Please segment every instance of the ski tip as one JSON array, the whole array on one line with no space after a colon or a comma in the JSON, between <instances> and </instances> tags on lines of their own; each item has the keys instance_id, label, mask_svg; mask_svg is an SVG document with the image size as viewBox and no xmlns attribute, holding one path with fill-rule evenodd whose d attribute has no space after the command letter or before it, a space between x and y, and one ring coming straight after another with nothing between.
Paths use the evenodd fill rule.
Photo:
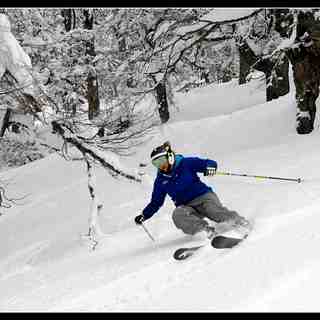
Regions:
<instances>
[{"instance_id":1,"label":"ski tip","mask_svg":"<svg viewBox=\"0 0 320 320\"><path fill-rule=\"evenodd\" d=\"M235 246L244 240L246 238L234 238L222 236L221 235L212 239L211 244L214 248L219 249L233 248Z\"/></svg>"},{"instance_id":2,"label":"ski tip","mask_svg":"<svg viewBox=\"0 0 320 320\"><path fill-rule=\"evenodd\" d=\"M203 247L203 245L199 246L186 248L180 248L175 251L173 255L174 259L179 260L184 260L193 255L199 248Z\"/></svg>"},{"instance_id":3,"label":"ski tip","mask_svg":"<svg viewBox=\"0 0 320 320\"><path fill-rule=\"evenodd\" d=\"M187 248L181 248L179 249L178 249L174 252L173 256L175 260L183 260L187 258L188 256L187 252Z\"/></svg>"}]
</instances>

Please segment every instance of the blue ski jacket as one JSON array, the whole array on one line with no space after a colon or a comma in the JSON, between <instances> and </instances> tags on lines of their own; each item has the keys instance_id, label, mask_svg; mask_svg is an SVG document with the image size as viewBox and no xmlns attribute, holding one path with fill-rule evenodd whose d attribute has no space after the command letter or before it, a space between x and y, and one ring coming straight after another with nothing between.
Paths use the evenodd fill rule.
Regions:
<instances>
[{"instance_id":1,"label":"blue ski jacket","mask_svg":"<svg viewBox=\"0 0 320 320\"><path fill-rule=\"evenodd\" d=\"M213 192L212 188L201 182L197 174L197 172L205 173L208 166L217 168L217 163L215 160L205 159L201 159L197 157L184 157L181 155L176 155L174 165L172 169L169 173L162 173L159 169L154 183L152 195L150 203L144 208L143 213L144 217L147 219L155 214L163 204L166 196L168 194L174 202L176 207L185 204L202 195L210 191Z\"/></svg>"}]
</instances>

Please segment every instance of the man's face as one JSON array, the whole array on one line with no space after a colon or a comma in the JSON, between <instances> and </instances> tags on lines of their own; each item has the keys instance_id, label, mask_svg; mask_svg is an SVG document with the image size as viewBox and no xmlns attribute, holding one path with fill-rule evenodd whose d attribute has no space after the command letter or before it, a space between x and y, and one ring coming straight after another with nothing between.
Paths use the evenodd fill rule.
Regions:
<instances>
[{"instance_id":1,"label":"man's face","mask_svg":"<svg viewBox=\"0 0 320 320\"><path fill-rule=\"evenodd\" d=\"M160 170L164 172L168 172L170 167L169 162L167 161L163 163L159 168Z\"/></svg>"},{"instance_id":2,"label":"man's face","mask_svg":"<svg viewBox=\"0 0 320 320\"><path fill-rule=\"evenodd\" d=\"M168 160L166 156L160 156L152 161L152 163L155 167L164 172L168 172L170 168L170 166Z\"/></svg>"}]
</instances>

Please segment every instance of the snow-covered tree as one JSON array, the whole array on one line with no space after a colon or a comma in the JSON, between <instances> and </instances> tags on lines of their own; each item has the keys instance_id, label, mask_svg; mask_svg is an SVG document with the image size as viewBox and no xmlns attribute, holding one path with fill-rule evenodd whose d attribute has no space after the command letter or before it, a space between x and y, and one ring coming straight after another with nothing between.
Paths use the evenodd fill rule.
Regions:
<instances>
[{"instance_id":1,"label":"snow-covered tree","mask_svg":"<svg viewBox=\"0 0 320 320\"><path fill-rule=\"evenodd\" d=\"M314 123L316 116L316 101L319 95L320 73L319 54L320 56L320 10L317 8L311 8L309 9L291 9L285 17L286 20L293 20L292 25L287 28L291 34L290 39L291 40L281 46L292 64L294 81L296 90L296 105L297 103L296 129L298 134L307 134L313 131L314 127Z\"/></svg>"},{"instance_id":2,"label":"snow-covered tree","mask_svg":"<svg viewBox=\"0 0 320 320\"><path fill-rule=\"evenodd\" d=\"M283 52L275 50L283 40L282 35L279 31L280 17L278 9L272 10L266 9L255 17L247 24L239 26L236 36L240 57L240 65L239 84L245 83L249 74L253 69L264 73L264 77L266 82L266 100L269 101L289 93L289 84L288 71L289 65L288 60ZM284 9L279 9L284 11Z\"/></svg>"},{"instance_id":3,"label":"snow-covered tree","mask_svg":"<svg viewBox=\"0 0 320 320\"><path fill-rule=\"evenodd\" d=\"M109 113L103 113L100 118L88 119L87 113L82 111L76 101L75 109L70 110L68 100L58 99L58 93L67 91L66 85L74 85L82 93L87 91L78 85L88 84L88 71L91 72L92 65L88 65L96 58L91 51L92 30L83 29L66 32L63 28L61 16L55 11L51 13L60 23L50 26L48 34L47 29L46 16L41 16L43 12L37 11L40 17L41 26L39 30L37 39L30 37L27 33L24 39L28 39L26 43L30 50L30 55L36 63L36 67L27 74L33 86L37 85L38 95L34 99L41 102L41 110L28 110L32 115L37 117L43 126L50 125L52 129L61 139L61 152L67 158L72 158L73 149L77 149L85 163L91 168L93 163L98 163L108 170L113 176L121 176L135 181L142 182L135 169L130 169L123 165L120 159L116 154L126 154L135 143L140 143L144 131L150 127L150 123L145 124L139 121L126 132L119 133L106 126L108 130L105 136L99 131L106 123L111 125L114 119L109 119ZM22 66L16 70L12 66L19 62L20 55L28 62L27 67L32 70L31 60L12 34L8 36L3 36L5 40L9 39L10 51L1 52L2 70L2 76L6 72L10 72L10 76L17 77L20 87L14 86L14 92L25 94L22 79L17 76L23 71ZM48 79L42 82L37 82L36 76L30 77L32 71L39 76L41 66L45 65L49 66ZM88 173L90 197L95 204L96 198L91 196L95 193L91 182L93 173L91 169ZM95 219L90 219L92 224L89 228L93 234L96 230ZM97 208L92 207L91 218ZM17 109L21 108L19 101L16 101ZM97 203L98 209L102 208L102 203ZM50 48L43 53L39 49ZM9 96L11 92L6 89L5 94ZM85 13L85 19L91 19ZM73 82L77 76L79 82ZM88 95L83 94L84 99L88 98ZM31 15L30 19L32 18L38 15ZM8 88L12 85L9 81ZM51 110L49 115L47 109ZM50 34L50 38L45 36ZM79 51L82 55L78 56Z\"/></svg>"}]
</instances>

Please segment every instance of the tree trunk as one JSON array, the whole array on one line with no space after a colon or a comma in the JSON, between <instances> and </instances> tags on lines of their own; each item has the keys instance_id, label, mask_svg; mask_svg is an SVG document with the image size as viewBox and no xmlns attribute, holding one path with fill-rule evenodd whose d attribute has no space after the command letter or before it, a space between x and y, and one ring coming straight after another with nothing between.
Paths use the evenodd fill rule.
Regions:
<instances>
[{"instance_id":1,"label":"tree trunk","mask_svg":"<svg viewBox=\"0 0 320 320\"><path fill-rule=\"evenodd\" d=\"M267 101L270 101L274 99L277 99L278 97L286 95L289 91L289 80L288 76L289 72L289 62L287 58L285 58L277 64L274 71L272 71L266 70L267 87L266 92L267 97Z\"/></svg>"},{"instance_id":2,"label":"tree trunk","mask_svg":"<svg viewBox=\"0 0 320 320\"><path fill-rule=\"evenodd\" d=\"M100 103L99 99L98 86L98 82L96 73L94 68L92 68L89 72L87 78L87 98L89 107L88 110L88 117L90 120L99 115Z\"/></svg>"},{"instance_id":3,"label":"tree trunk","mask_svg":"<svg viewBox=\"0 0 320 320\"><path fill-rule=\"evenodd\" d=\"M209 84L210 82L209 76L209 72L203 70L201 73L200 79L202 80L204 79L206 84Z\"/></svg>"},{"instance_id":4,"label":"tree trunk","mask_svg":"<svg viewBox=\"0 0 320 320\"><path fill-rule=\"evenodd\" d=\"M239 47L239 58L240 62L239 81L239 85L243 84L247 82L247 76L249 75L251 66L246 57L245 48L243 48Z\"/></svg>"},{"instance_id":5,"label":"tree trunk","mask_svg":"<svg viewBox=\"0 0 320 320\"><path fill-rule=\"evenodd\" d=\"M62 9L61 12L61 14L64 19L64 24L66 32L68 32L75 28L76 24L76 14L74 9ZM63 99L63 103L66 105L68 110L72 110L72 115L75 116L76 114L77 109L76 102L74 102L70 107L69 102L67 102L64 97ZM46 85L50 84L52 82L51 78L52 76L52 72L50 69L50 76L48 77L48 81L44 84ZM67 90L65 90L64 95L65 98L67 95Z\"/></svg>"},{"instance_id":6,"label":"tree trunk","mask_svg":"<svg viewBox=\"0 0 320 320\"><path fill-rule=\"evenodd\" d=\"M90 14L90 10L86 9L84 9L83 12L85 18L83 23L84 29L89 30L93 30L93 16L94 15ZM94 36L92 36L91 39L85 41L85 45L86 49L85 53L86 55L95 56L94 41Z\"/></svg>"},{"instance_id":7,"label":"tree trunk","mask_svg":"<svg viewBox=\"0 0 320 320\"><path fill-rule=\"evenodd\" d=\"M12 113L12 109L8 108L7 109L3 119L0 133L0 137L3 137L6 130L9 126L10 121L10 117Z\"/></svg>"},{"instance_id":8,"label":"tree trunk","mask_svg":"<svg viewBox=\"0 0 320 320\"><path fill-rule=\"evenodd\" d=\"M222 83L224 83L228 82L232 80L232 77L230 73L231 72L225 71L224 70L223 75L221 79Z\"/></svg>"},{"instance_id":9,"label":"tree trunk","mask_svg":"<svg viewBox=\"0 0 320 320\"><path fill-rule=\"evenodd\" d=\"M269 9L270 16L273 22L274 28L280 35L283 38L289 38L290 36L290 26L292 26L293 22L293 15L290 11L289 9ZM271 28L271 23L270 26Z\"/></svg>"},{"instance_id":10,"label":"tree trunk","mask_svg":"<svg viewBox=\"0 0 320 320\"><path fill-rule=\"evenodd\" d=\"M113 27L113 30L118 42L118 48L119 52L124 53L126 50L126 39L120 32L119 34L120 25L118 25Z\"/></svg>"},{"instance_id":11,"label":"tree trunk","mask_svg":"<svg viewBox=\"0 0 320 320\"><path fill-rule=\"evenodd\" d=\"M100 109L100 103L98 91L98 81L97 74L92 66L89 71L87 78L87 89L88 111L88 117L91 121L95 117L99 115ZM84 18L84 28L88 30L93 30L93 16L88 8L83 10ZM97 54L95 53L94 40L94 36L90 39L85 41L85 54L93 57Z\"/></svg>"},{"instance_id":12,"label":"tree trunk","mask_svg":"<svg viewBox=\"0 0 320 320\"><path fill-rule=\"evenodd\" d=\"M306 53L304 48L295 48L288 51L287 54L290 58L293 71L293 76L296 90L296 94L295 96L297 109L296 116L297 127L296 128L298 134L308 134L312 132L314 128L314 123L316 115L316 101L319 97L320 75L320 70L319 55L314 55L311 51ZM312 51L312 48L308 49Z\"/></svg>"},{"instance_id":13,"label":"tree trunk","mask_svg":"<svg viewBox=\"0 0 320 320\"><path fill-rule=\"evenodd\" d=\"M76 17L75 10L73 9L62 9L61 12L61 14L64 19L65 30L68 32L73 29L75 28L76 24Z\"/></svg>"},{"instance_id":14,"label":"tree trunk","mask_svg":"<svg viewBox=\"0 0 320 320\"><path fill-rule=\"evenodd\" d=\"M247 64L254 69L262 72L265 74L266 82L266 101L270 101L286 94L289 92L289 78L288 71L289 63L287 57L283 54L277 59L268 58L264 57L257 57L253 51L249 46L245 40L239 48L240 54Z\"/></svg>"},{"instance_id":15,"label":"tree trunk","mask_svg":"<svg viewBox=\"0 0 320 320\"><path fill-rule=\"evenodd\" d=\"M316 102L319 96L320 76L320 64L319 60L320 52L320 23L316 15L318 10L318 8L306 11L302 10L298 12L297 19L295 45L287 48L286 53L292 65L293 75L296 91L296 97L295 95L297 109L296 116L296 130L298 134L310 134L314 129L314 124L317 109Z\"/></svg>"},{"instance_id":16,"label":"tree trunk","mask_svg":"<svg viewBox=\"0 0 320 320\"><path fill-rule=\"evenodd\" d=\"M160 118L162 123L166 123L169 119L169 109L167 97L166 88L165 83L162 81L158 83L155 89L157 102L159 106L159 110L158 108Z\"/></svg>"}]
</instances>

